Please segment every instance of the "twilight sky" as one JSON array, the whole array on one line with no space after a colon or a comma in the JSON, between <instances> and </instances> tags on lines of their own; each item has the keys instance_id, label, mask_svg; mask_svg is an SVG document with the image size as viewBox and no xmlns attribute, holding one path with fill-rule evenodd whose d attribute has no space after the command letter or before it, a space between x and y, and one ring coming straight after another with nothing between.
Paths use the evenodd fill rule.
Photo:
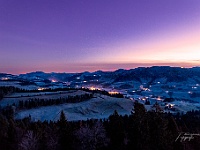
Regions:
<instances>
[{"instance_id":1,"label":"twilight sky","mask_svg":"<svg viewBox=\"0 0 200 150\"><path fill-rule=\"evenodd\" d=\"M0 72L6 72L15 74L39 70L47 72L74 72L104 70L113 70L121 68L128 69L140 66L165 65L190 67L200 65L200 0L0 0Z\"/></svg>"}]
</instances>

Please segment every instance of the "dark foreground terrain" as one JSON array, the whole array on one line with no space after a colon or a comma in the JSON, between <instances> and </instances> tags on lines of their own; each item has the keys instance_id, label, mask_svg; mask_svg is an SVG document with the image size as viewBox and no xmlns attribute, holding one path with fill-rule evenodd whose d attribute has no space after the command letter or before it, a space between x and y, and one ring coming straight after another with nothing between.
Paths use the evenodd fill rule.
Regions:
<instances>
[{"instance_id":1,"label":"dark foreground terrain","mask_svg":"<svg viewBox=\"0 0 200 150\"><path fill-rule=\"evenodd\" d=\"M49 121L50 122L45 121L31 122L31 116L22 120L14 120L12 109L7 108L5 109L1 109L0 118L0 150L46 150L54 150L75 149L79 150L108 149L127 150L131 149L146 150L170 150L172 149L177 150L181 149L192 150L200 150L200 111L192 111L182 114L177 113L176 115L168 113L163 113L159 105L154 105L151 111L146 111L145 106L135 101L132 114L123 116L119 115L116 110L108 119L100 120L74 121L67 121L67 116L61 111L60 118L57 122Z\"/></svg>"}]
</instances>

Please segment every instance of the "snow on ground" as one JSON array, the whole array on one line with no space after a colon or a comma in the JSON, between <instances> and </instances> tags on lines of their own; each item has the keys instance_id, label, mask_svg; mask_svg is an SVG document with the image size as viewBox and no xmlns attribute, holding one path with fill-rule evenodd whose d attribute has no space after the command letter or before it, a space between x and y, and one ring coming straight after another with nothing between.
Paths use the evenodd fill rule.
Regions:
<instances>
[{"instance_id":1,"label":"snow on ground","mask_svg":"<svg viewBox=\"0 0 200 150\"><path fill-rule=\"evenodd\" d=\"M0 86L11 86L20 87L19 83L21 82L15 81L0 81Z\"/></svg>"},{"instance_id":2,"label":"snow on ground","mask_svg":"<svg viewBox=\"0 0 200 150\"><path fill-rule=\"evenodd\" d=\"M35 90L38 89L38 86L34 85L29 85L23 86L19 84L22 82L16 81L0 81L0 86L12 86L17 87L21 89L31 90Z\"/></svg>"},{"instance_id":3,"label":"snow on ground","mask_svg":"<svg viewBox=\"0 0 200 150\"><path fill-rule=\"evenodd\" d=\"M24 110L17 113L16 114L15 118L17 119L21 119L30 115L33 121L42 120L40 121L49 120L54 120L52 121L58 120L60 116L60 112L63 110L67 118L67 120L71 121L76 120L85 120L94 118L96 119L103 118L107 118L112 114L113 114L114 110L117 110L119 114L123 115L127 114L129 115L130 114L133 107L133 101L123 98L117 98L101 95L97 96L97 97L87 101L78 103L65 104L54 106L41 107L36 109Z\"/></svg>"},{"instance_id":4,"label":"snow on ground","mask_svg":"<svg viewBox=\"0 0 200 150\"><path fill-rule=\"evenodd\" d=\"M8 105L13 105L11 104L15 103L17 104L19 100L23 100L24 101L35 98L42 99L56 99L61 97L62 98L68 98L66 97L71 96L82 95L87 93L89 93L81 90L72 90L70 91L65 91L49 92L38 92L22 93L14 93L8 96L7 96L0 101L0 106L4 107Z\"/></svg>"},{"instance_id":5,"label":"snow on ground","mask_svg":"<svg viewBox=\"0 0 200 150\"><path fill-rule=\"evenodd\" d=\"M176 108L181 112L185 112L193 110L199 110L200 108L200 103L192 103L184 101L173 101L175 102L171 102L171 104L175 104L175 108Z\"/></svg>"}]
</instances>

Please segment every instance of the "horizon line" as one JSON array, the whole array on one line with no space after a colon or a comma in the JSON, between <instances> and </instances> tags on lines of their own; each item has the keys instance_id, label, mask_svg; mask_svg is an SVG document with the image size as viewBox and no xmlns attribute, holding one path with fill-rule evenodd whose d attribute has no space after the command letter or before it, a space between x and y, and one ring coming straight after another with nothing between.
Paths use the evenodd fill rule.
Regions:
<instances>
[{"instance_id":1,"label":"horizon line","mask_svg":"<svg viewBox=\"0 0 200 150\"><path fill-rule=\"evenodd\" d=\"M183 68L189 69L197 67L200 67L200 66L184 66L186 67L182 66L166 65L153 65L149 66L139 66L126 69L128 68L121 68L110 70L100 69L94 70L96 71L91 71L87 70L83 71L72 72L68 71L48 71L36 70L24 72L18 73L1 72L0 73L1 74L5 74L18 75L23 74L34 73L38 72L45 73L64 73L71 74L82 73L86 72L93 73L100 71L105 72L114 72L118 70L130 70L140 68L145 68L160 67L167 67L176 68L180 68L185 69Z\"/></svg>"}]
</instances>

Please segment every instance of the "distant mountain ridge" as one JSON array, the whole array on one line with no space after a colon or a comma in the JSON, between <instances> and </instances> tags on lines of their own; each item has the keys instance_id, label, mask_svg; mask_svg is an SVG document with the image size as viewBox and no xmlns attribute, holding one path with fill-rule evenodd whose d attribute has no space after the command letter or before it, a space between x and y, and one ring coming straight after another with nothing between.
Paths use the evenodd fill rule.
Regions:
<instances>
[{"instance_id":1,"label":"distant mountain ridge","mask_svg":"<svg viewBox=\"0 0 200 150\"><path fill-rule=\"evenodd\" d=\"M100 71L93 72L71 73L47 73L40 71L32 72L15 76L14 77L18 79L31 80L49 80L54 79L55 81L64 82L77 82L75 83L84 82L92 82L99 81L95 83L98 84L112 84L120 82L126 82L133 81L141 83L147 82L147 84L149 84L158 80L160 80L163 82L184 82L190 80L190 82L200 83L200 67L186 68L175 67L165 66L155 66L151 67L141 67L133 69L128 70L120 69L117 70L112 72ZM7 74L3 73L5 74L0 74L0 77L12 76L11 74Z\"/></svg>"}]
</instances>

